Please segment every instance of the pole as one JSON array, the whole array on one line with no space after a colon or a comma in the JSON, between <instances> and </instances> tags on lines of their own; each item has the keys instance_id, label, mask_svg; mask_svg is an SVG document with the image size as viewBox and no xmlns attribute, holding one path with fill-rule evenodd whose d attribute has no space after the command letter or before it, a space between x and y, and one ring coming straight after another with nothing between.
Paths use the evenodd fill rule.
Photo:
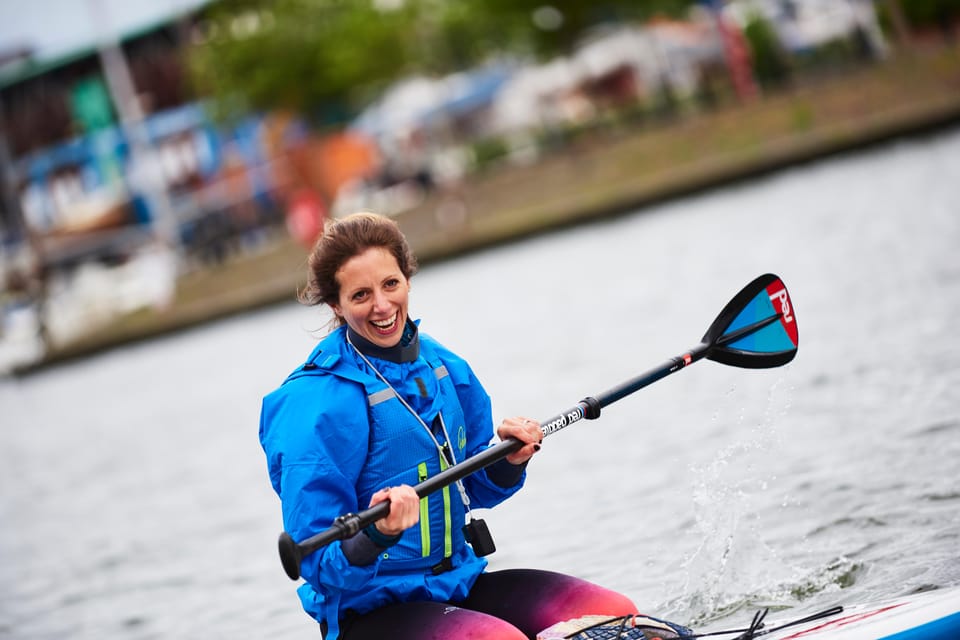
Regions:
<instances>
[{"instance_id":1,"label":"pole","mask_svg":"<svg viewBox=\"0 0 960 640\"><path fill-rule=\"evenodd\" d=\"M98 53L110 93L120 118L121 126L130 145L131 165L129 180L134 190L143 194L151 216L151 223L156 240L163 246L173 251L179 259L182 253L178 224L157 157L157 153L152 147L144 120L144 116L127 63L118 39L109 26L109 18L103 0L88 0L91 18L100 29Z\"/></svg>"}]
</instances>

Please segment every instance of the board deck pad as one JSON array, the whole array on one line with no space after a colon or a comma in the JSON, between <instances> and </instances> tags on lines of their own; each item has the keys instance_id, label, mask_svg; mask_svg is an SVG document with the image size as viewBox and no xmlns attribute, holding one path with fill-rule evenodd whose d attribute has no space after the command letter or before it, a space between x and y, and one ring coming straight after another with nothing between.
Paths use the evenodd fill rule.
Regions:
<instances>
[{"instance_id":1,"label":"board deck pad","mask_svg":"<svg viewBox=\"0 0 960 640\"><path fill-rule=\"evenodd\" d=\"M692 635L692 631L684 627L658 619L642 615L617 617L592 615L557 623L536 635L538 640L670 640Z\"/></svg>"}]
</instances>

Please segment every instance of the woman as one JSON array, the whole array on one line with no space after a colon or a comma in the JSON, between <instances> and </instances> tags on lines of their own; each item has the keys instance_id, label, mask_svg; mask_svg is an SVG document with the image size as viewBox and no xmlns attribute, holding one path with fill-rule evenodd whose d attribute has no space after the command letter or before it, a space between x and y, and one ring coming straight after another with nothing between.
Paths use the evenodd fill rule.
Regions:
<instances>
[{"instance_id":1,"label":"woman","mask_svg":"<svg viewBox=\"0 0 960 640\"><path fill-rule=\"evenodd\" d=\"M272 483L281 498L285 530L299 541L329 527L337 516L390 500L389 515L351 538L332 544L304 558L300 571L306 582L298 590L303 606L329 638L364 639L463 638L506 640L530 638L556 622L590 614L620 616L638 612L626 596L569 576L537 570L485 571L487 562L478 555L488 552L476 525L471 547L460 528L473 508L491 508L522 488L527 463L540 447L541 433L537 421L523 417L505 418L495 430L499 439L516 438L526 444L502 460L433 495L419 500L412 486L488 447L493 435L490 399L465 361L419 330L408 314L410 280L418 265L396 223L374 214L360 212L329 225L309 256L310 281L302 299L309 304L326 304L334 311L336 327L279 389L264 398L260 430Z\"/></svg>"}]
</instances>

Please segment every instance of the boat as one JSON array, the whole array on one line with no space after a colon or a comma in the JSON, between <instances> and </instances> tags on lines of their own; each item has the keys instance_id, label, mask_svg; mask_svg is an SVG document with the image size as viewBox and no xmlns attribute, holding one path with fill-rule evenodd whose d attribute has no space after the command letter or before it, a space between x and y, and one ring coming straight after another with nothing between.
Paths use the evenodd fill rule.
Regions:
<instances>
[{"instance_id":1,"label":"boat","mask_svg":"<svg viewBox=\"0 0 960 640\"><path fill-rule=\"evenodd\" d=\"M705 637L738 640L761 638L769 640L960 640L960 586L910 594L869 604L837 606L800 618L767 620L767 610L759 611L747 627L726 631L692 632L677 625L643 615L620 618L589 616L556 624L538 634L537 640L640 639L684 640Z\"/></svg>"}]
</instances>

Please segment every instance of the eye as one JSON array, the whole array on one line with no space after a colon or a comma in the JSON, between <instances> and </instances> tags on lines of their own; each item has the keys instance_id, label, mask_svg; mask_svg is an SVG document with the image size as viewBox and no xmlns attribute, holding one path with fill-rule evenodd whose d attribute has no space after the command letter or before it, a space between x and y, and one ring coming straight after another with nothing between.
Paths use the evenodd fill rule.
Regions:
<instances>
[{"instance_id":1,"label":"eye","mask_svg":"<svg viewBox=\"0 0 960 640\"><path fill-rule=\"evenodd\" d=\"M363 300L367 295L369 293L365 290L358 290L351 295L350 299L355 302L359 302Z\"/></svg>"},{"instance_id":2,"label":"eye","mask_svg":"<svg viewBox=\"0 0 960 640\"><path fill-rule=\"evenodd\" d=\"M400 283L399 278L391 278L385 281L384 286L389 289L394 289L398 287Z\"/></svg>"}]
</instances>

